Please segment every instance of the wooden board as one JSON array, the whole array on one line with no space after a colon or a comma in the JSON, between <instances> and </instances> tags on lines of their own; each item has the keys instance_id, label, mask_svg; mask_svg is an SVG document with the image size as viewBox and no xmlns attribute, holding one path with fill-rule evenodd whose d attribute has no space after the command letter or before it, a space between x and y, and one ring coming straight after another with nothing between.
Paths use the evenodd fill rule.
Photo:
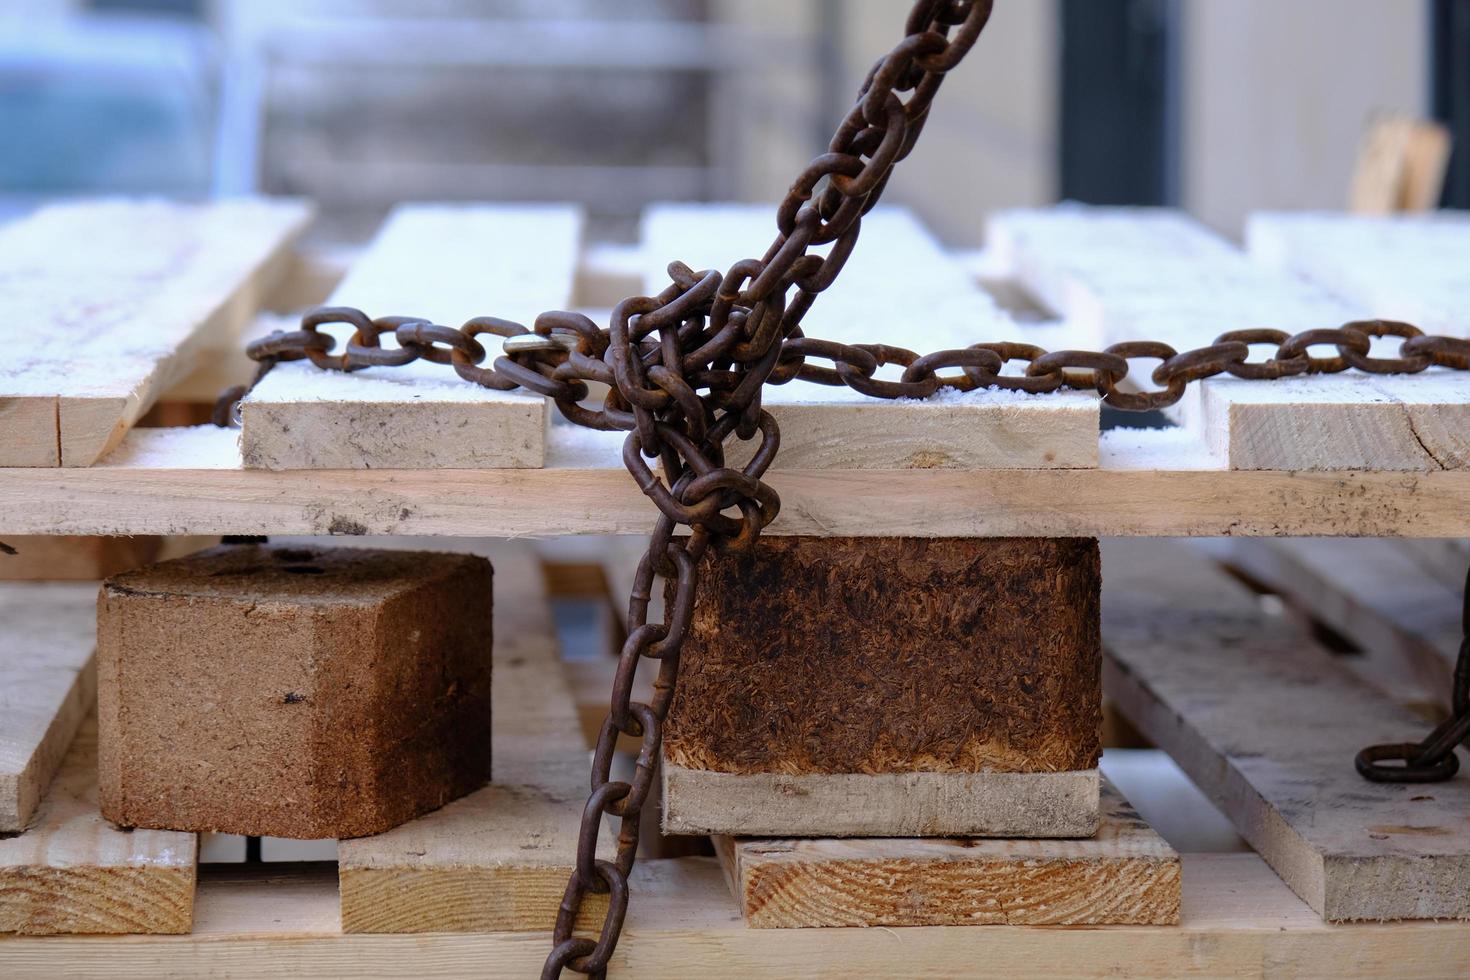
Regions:
<instances>
[{"instance_id":1,"label":"wooden board","mask_svg":"<svg viewBox=\"0 0 1470 980\"><path fill-rule=\"evenodd\" d=\"M937 976L1076 977L1080 978L1291 975L1433 980L1470 973L1470 930L1460 924L1424 922L1328 926L1291 894L1255 855L1183 855L1180 926L1055 927L752 930L743 925L714 858L653 862L635 869L626 931L611 962L611 975L665 980L728 975L775 980L851 976L855 968L879 976ZM375 976L463 977L469 963L482 976L508 980L537 974L550 943L547 933L344 935L338 929L336 879L329 869L304 874L250 869L205 876L200 885L196 929L189 937L0 938L0 964L9 980L49 980L64 970L69 976L125 979L204 974L241 978Z\"/></svg>"},{"instance_id":2,"label":"wooden board","mask_svg":"<svg viewBox=\"0 0 1470 980\"><path fill-rule=\"evenodd\" d=\"M499 930L550 930L572 865L590 765L571 696L558 661L550 611L537 564L527 548L499 545L489 552L495 567L495 627L493 695L494 773L491 785L423 817L380 835L338 843L343 932L481 932ZM589 917L600 915L606 901L593 896L583 908Z\"/></svg>"},{"instance_id":3,"label":"wooden board","mask_svg":"<svg viewBox=\"0 0 1470 980\"><path fill-rule=\"evenodd\" d=\"M1362 214L1385 214L1404 211L1421 212L1436 209L1441 198L1452 142L1450 130L1441 123L1396 113L1380 113L1371 120L1364 134L1348 198L1348 210Z\"/></svg>"},{"instance_id":4,"label":"wooden board","mask_svg":"<svg viewBox=\"0 0 1470 980\"><path fill-rule=\"evenodd\" d=\"M1220 471L1175 429L1104 432L1103 466L1095 470L887 471L780 471L769 479L782 498L782 513L766 533L820 535L1021 536L1459 536L1470 534L1470 472L1423 473ZM0 469L0 534L40 533L552 535L559 534L647 534L655 511L621 466L621 437L551 429L552 466L543 470L255 471L242 469L233 431L203 428L135 432L103 466L72 470Z\"/></svg>"},{"instance_id":5,"label":"wooden board","mask_svg":"<svg viewBox=\"0 0 1470 980\"><path fill-rule=\"evenodd\" d=\"M197 847L197 835L169 831L121 830L107 823L99 813L96 786L97 746L95 720L88 719L78 733L56 779L26 833L0 840L0 932L46 935L65 933L187 933L193 916ZM7 955L0 940L0 963Z\"/></svg>"},{"instance_id":6,"label":"wooden board","mask_svg":"<svg viewBox=\"0 0 1470 980\"><path fill-rule=\"evenodd\" d=\"M0 581L98 581L118 572L144 564L159 558L164 542L159 536L101 537L97 536L25 535L8 537L5 542L15 553L0 553Z\"/></svg>"},{"instance_id":7,"label":"wooden board","mask_svg":"<svg viewBox=\"0 0 1470 980\"><path fill-rule=\"evenodd\" d=\"M1096 836L1075 840L1003 840L880 838L863 840L715 838L716 851L747 924L753 928L791 928L843 926L1176 924L1179 919L1179 856L1150 828L1111 784L1103 783L1101 818Z\"/></svg>"},{"instance_id":8,"label":"wooden board","mask_svg":"<svg viewBox=\"0 0 1470 980\"><path fill-rule=\"evenodd\" d=\"M1415 215L1371 216L1324 212L1264 212L1251 215L1246 222L1246 245L1252 259L1274 271L1306 278L1372 315L1407 320L1430 333L1470 338L1470 319L1465 316L1466 295L1470 293L1470 271L1462 258L1470 248L1470 213L1448 210Z\"/></svg>"},{"instance_id":9,"label":"wooden board","mask_svg":"<svg viewBox=\"0 0 1470 980\"><path fill-rule=\"evenodd\" d=\"M82 721L94 707L96 690L95 631L96 583L6 584L0 587L0 735L0 834L26 829Z\"/></svg>"},{"instance_id":10,"label":"wooden board","mask_svg":"<svg viewBox=\"0 0 1470 980\"><path fill-rule=\"evenodd\" d=\"M258 308L289 269L291 243L309 219L312 210L300 202L241 199L194 206L146 200L108 200L55 205L0 229L0 283L5 299L0 342L17 353L0 370L0 466L88 466L109 451L165 390L194 371L214 336L228 336Z\"/></svg>"},{"instance_id":11,"label":"wooden board","mask_svg":"<svg viewBox=\"0 0 1470 980\"><path fill-rule=\"evenodd\" d=\"M1099 775L1096 769L1059 772L907 773L733 773L688 769L666 761L662 767L664 802L663 829L669 834L738 833L759 836L921 836L1064 837L1091 836L1098 826Z\"/></svg>"},{"instance_id":12,"label":"wooden board","mask_svg":"<svg viewBox=\"0 0 1470 980\"><path fill-rule=\"evenodd\" d=\"M1254 597L1202 558L1169 545L1114 542L1104 550L1104 686L1131 721L1170 755L1232 820L1255 849L1309 905L1329 921L1470 917L1470 784L1461 779L1430 785L1369 783L1356 774L1352 757L1365 743L1416 741L1426 733L1426 723L1343 670L1293 625L1261 615Z\"/></svg>"},{"instance_id":13,"label":"wooden board","mask_svg":"<svg viewBox=\"0 0 1470 980\"><path fill-rule=\"evenodd\" d=\"M1213 552L1230 567L1269 588L1311 616L1346 636L1376 662L1376 675L1415 685L1422 699L1448 709L1452 675L1461 639L1462 582L1453 588L1440 582L1393 542L1384 540L1335 540L1297 539L1266 542L1225 539L1214 543Z\"/></svg>"},{"instance_id":14,"label":"wooden board","mask_svg":"<svg viewBox=\"0 0 1470 980\"><path fill-rule=\"evenodd\" d=\"M247 467L268 469L541 467L545 456L546 399L523 391L503 392L462 381L450 366L419 362L399 368L372 368L349 375L323 371L304 361L280 365L242 403L241 451ZM570 306L581 227L581 212L571 206L454 206L404 205L394 211L372 244L332 294L328 304L359 307L370 316L413 315L456 328L473 316L488 314L530 325L538 313ZM501 354L498 337L484 335L488 363ZM338 350L344 349L350 331L339 331ZM390 336L382 345L397 346Z\"/></svg>"},{"instance_id":15,"label":"wooden board","mask_svg":"<svg viewBox=\"0 0 1470 980\"><path fill-rule=\"evenodd\" d=\"M1205 346L1225 331L1267 325L1292 333L1374 316L1415 319L1411 310L1395 305L1380 309L1253 261L1231 245L1177 212L1158 209L1064 207L1046 210L1005 212L994 217L988 230L993 244L1023 283L1068 317L1096 330L1105 343L1144 339L1164 341L1179 350ZM1470 388L1442 368L1409 377L1368 376L1354 371L1331 377L1288 378L1269 383L1222 377L1194 386L1173 413L1231 469L1329 470L1358 469L1421 471L1470 468ZM1387 356L1397 343L1375 344L1374 356ZM1470 292L1461 286L1459 304Z\"/></svg>"},{"instance_id":16,"label":"wooden board","mask_svg":"<svg viewBox=\"0 0 1470 980\"><path fill-rule=\"evenodd\" d=\"M997 390L942 393L928 400L878 401L849 389L798 381L765 389L763 403L781 424L781 449L774 466L787 469L1026 468L1090 468L1098 464L1098 410L1096 397L1074 392L1044 397ZM836 283L822 294L803 322L804 335L848 344L887 343L922 353L1002 340L1042 342L1000 310L958 261L947 254L914 216L900 208L878 208L864 217L861 238ZM776 233L771 210L767 205L661 205L647 210L643 219L644 289L652 295L668 286L667 263L678 258L696 269L717 268L722 272L739 259L760 256ZM902 368L881 368L878 377L897 380ZM730 458L744 460L750 455L736 449Z\"/></svg>"}]
</instances>

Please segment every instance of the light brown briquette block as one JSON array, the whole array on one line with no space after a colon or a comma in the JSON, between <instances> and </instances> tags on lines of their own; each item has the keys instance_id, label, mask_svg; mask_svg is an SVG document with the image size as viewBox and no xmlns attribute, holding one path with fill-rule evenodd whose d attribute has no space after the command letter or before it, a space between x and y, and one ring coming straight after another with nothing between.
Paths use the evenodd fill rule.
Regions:
<instances>
[{"instance_id":1,"label":"light brown briquette block","mask_svg":"<svg viewBox=\"0 0 1470 980\"><path fill-rule=\"evenodd\" d=\"M1103 783L1098 834L1081 840L986 840L966 838L775 839L715 837L716 852L747 924L754 928L955 925L1069 925L1176 924L1180 913L1180 857L1136 812L1113 785Z\"/></svg>"},{"instance_id":2,"label":"light brown briquette block","mask_svg":"<svg viewBox=\"0 0 1470 980\"><path fill-rule=\"evenodd\" d=\"M120 575L106 582L99 598L98 668L101 745L99 777L103 814L121 825L297 838L346 838L384 831L476 789L490 777L491 568L482 557L434 553L229 544Z\"/></svg>"},{"instance_id":3,"label":"light brown briquette block","mask_svg":"<svg viewBox=\"0 0 1470 980\"><path fill-rule=\"evenodd\" d=\"M749 555L706 557L664 740L665 828L668 832L843 836L1087 836L1097 826L1100 689L1098 550L1094 539L764 538Z\"/></svg>"}]
</instances>

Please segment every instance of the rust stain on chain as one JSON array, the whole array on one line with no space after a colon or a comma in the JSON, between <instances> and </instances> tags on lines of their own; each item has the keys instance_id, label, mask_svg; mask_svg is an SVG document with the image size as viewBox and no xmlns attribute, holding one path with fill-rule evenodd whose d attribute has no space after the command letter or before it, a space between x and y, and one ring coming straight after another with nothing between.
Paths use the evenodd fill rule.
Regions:
<instances>
[{"instance_id":1,"label":"rust stain on chain","mask_svg":"<svg viewBox=\"0 0 1470 980\"><path fill-rule=\"evenodd\" d=\"M543 977L556 978L565 970L602 978L617 944L628 904L628 877L637 853L639 818L653 785L663 728L678 674L679 656L693 613L697 566L708 551L744 553L776 515L781 501L762 479L780 444L777 423L762 407L762 386L797 380L848 387L878 398L927 398L940 389L1095 390L1112 407L1147 411L1176 403L1189 383L1224 373L1257 380L1355 369L1371 373L1417 373L1433 365L1470 371L1470 341L1429 335L1403 322L1373 320L1296 334L1258 328L1225 333L1209 346L1184 352L1151 340L1116 344L1103 351L1051 351L1020 343L987 343L924 354L885 344L849 345L803 336L800 319L836 277L856 244L863 216L877 203L894 165L912 151L943 78L971 49L990 15L992 0L917 0L909 14L903 39L876 63L827 149L799 174L776 212L777 236L762 258L739 261L724 273L670 264L671 285L657 296L630 297L615 307L608 330L573 312L544 312L531 327L485 315L455 328L412 317L371 317L357 309L330 306L309 312L298 330L273 333L246 348L259 367L254 383L228 390L216 405L215 423L230 425L238 402L278 362L307 359L323 370L349 371L425 360L448 366L466 381L499 390L524 389L552 398L566 419L588 428L628 432L622 459L660 514L630 597L629 636L621 652L608 715L598 739L573 872L560 907ZM608 910L597 939L572 934L578 912L589 893L608 894ZM632 782L610 780L614 748L621 733L641 740ZM1150 392L1123 390L1132 358L1160 359ZM651 704L632 701L634 674L645 658L659 663ZM614 861L596 859L598 835L608 814L621 822ZM1462 653L1456 704L1460 724L1432 747L1470 725L1462 694L1470 689L1470 656ZM750 462L739 468L725 466L724 442L760 438ZM648 623L647 612L656 577L670 582L665 622ZM1403 338L1396 358L1370 358L1371 338L1388 335ZM355 331L341 353L321 326L344 323ZM593 380L611 389L601 404L585 404ZM484 335L502 338L502 352L488 366ZM1249 362L1251 345L1275 345L1268 360ZM874 377L884 364L904 368L898 381ZM1334 357L1313 357L1309 347L1334 346ZM1012 363L1025 364L1023 373L1002 373ZM807 250L831 243L825 258ZM1413 766L1427 761L1426 748L1413 756Z\"/></svg>"}]
</instances>

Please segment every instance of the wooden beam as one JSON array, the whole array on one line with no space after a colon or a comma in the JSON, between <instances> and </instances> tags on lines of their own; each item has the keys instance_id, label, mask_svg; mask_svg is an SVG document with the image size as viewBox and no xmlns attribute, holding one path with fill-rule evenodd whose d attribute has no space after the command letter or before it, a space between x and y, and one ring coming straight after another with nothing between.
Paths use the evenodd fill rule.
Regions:
<instances>
[{"instance_id":1,"label":"wooden beam","mask_svg":"<svg viewBox=\"0 0 1470 980\"><path fill-rule=\"evenodd\" d=\"M170 831L121 830L106 822L99 813L97 794L97 736L95 722L89 719L78 733L56 779L26 833L0 840L0 932L45 935L80 933L188 933L193 915L197 846L197 835ZM0 939L0 962L8 955Z\"/></svg>"},{"instance_id":2,"label":"wooden beam","mask_svg":"<svg viewBox=\"0 0 1470 980\"><path fill-rule=\"evenodd\" d=\"M448 365L418 362L398 368L371 368L348 375L322 371L304 361L279 365L242 403L241 449L246 467L267 469L540 467L544 463L547 402L525 391L501 392L461 380ZM404 205L394 211L375 240L331 295L329 304L359 307L370 316L413 315L456 328L473 316L488 314L530 325L540 312L570 307L581 228L581 212L572 206L448 206ZM500 354L498 338L486 334L487 364ZM350 331L339 330L338 351L343 350ZM397 346L390 336L382 345Z\"/></svg>"},{"instance_id":3,"label":"wooden beam","mask_svg":"<svg viewBox=\"0 0 1470 980\"><path fill-rule=\"evenodd\" d=\"M797 381L765 389L763 403L781 425L781 449L774 466L786 469L891 469L1090 468L1098 465L1098 405L1096 397L1071 391L1048 398L998 390L940 394L928 400L878 401L849 389ZM850 344L886 342L922 353L1002 340L1034 342L1034 330L1014 321L994 304L959 261L948 254L916 218L901 208L879 208L864 216L861 240L843 268L843 276L822 294L802 324L806 336ZM669 285L665 265L678 258L696 269L725 269L742 258L760 255L776 232L767 205L659 205L645 212L643 223L644 289L652 295ZM901 367L881 368L878 377L897 380ZM736 446L730 458L744 460L750 455Z\"/></svg>"},{"instance_id":4,"label":"wooden beam","mask_svg":"<svg viewBox=\"0 0 1470 980\"><path fill-rule=\"evenodd\" d=\"M1417 741L1427 732L1425 722L1352 677L1292 625L1264 617L1252 596L1203 558L1173 546L1116 542L1104 551L1105 688L1139 729L1170 754L1302 899L1329 921L1470 917L1470 786L1460 779L1424 786L1367 782L1353 768L1353 754L1366 743Z\"/></svg>"},{"instance_id":5,"label":"wooden beam","mask_svg":"<svg viewBox=\"0 0 1470 980\"><path fill-rule=\"evenodd\" d=\"M94 659L96 583L59 584L6 584L0 587L0 626L4 639L0 646L0 833L14 833L26 829L79 727L96 702L96 668Z\"/></svg>"},{"instance_id":6,"label":"wooden beam","mask_svg":"<svg viewBox=\"0 0 1470 980\"><path fill-rule=\"evenodd\" d=\"M496 628L493 689L494 773L490 785L425 816L377 836L340 841L338 854L343 932L481 932L501 930L549 930L574 860L589 763L578 725L575 707L558 658L550 610L538 564L528 548L502 545L493 549ZM591 922L601 915L607 900L593 896L583 908ZM611 840L604 834L605 856L611 856Z\"/></svg>"},{"instance_id":7,"label":"wooden beam","mask_svg":"<svg viewBox=\"0 0 1470 980\"><path fill-rule=\"evenodd\" d=\"M843 926L1176 924L1179 920L1179 855L1143 821L1112 784L1103 782L1101 818L1096 836L1071 840L1008 840L877 838L860 840L715 838L716 851L747 924L753 928L794 928Z\"/></svg>"},{"instance_id":8,"label":"wooden beam","mask_svg":"<svg viewBox=\"0 0 1470 980\"><path fill-rule=\"evenodd\" d=\"M88 466L108 452L167 389L193 372L215 337L226 336L251 316L284 277L291 259L290 245L310 217L311 208L296 201L237 200L193 206L140 199L58 204L0 229L0 257L8 312L0 328L0 342L19 353L0 368L0 466Z\"/></svg>"},{"instance_id":9,"label":"wooden beam","mask_svg":"<svg viewBox=\"0 0 1470 980\"><path fill-rule=\"evenodd\" d=\"M1470 974L1470 931L1462 924L1422 922L1328 926L1289 892L1256 855L1183 855L1181 921L1179 927L1139 926L1056 928L1031 927L749 930L734 909L715 859L684 859L640 864L633 876L634 901L610 973L662 980L724 975L736 963L743 977L771 979L850 976L855 965L879 976L995 974L1021 978L1076 977L1094 980L1120 976L1258 976L1266 964L1279 973L1353 978L1397 977L1426 979ZM200 884L195 932L179 937L0 938L0 955L8 980L49 980L62 970L72 975L126 980L201 973L251 980L271 980L286 971L306 979L371 974L457 979L471 962L487 978L510 980L537 973L549 947L548 933L344 935L338 929L336 879L329 871L232 869L224 873L206 872Z\"/></svg>"},{"instance_id":10,"label":"wooden beam","mask_svg":"<svg viewBox=\"0 0 1470 980\"><path fill-rule=\"evenodd\" d=\"M137 432L102 466L63 472L0 467L0 541L7 534L384 534L534 536L565 534L647 534L655 512L620 464L621 437L552 429L552 467L543 470L255 471L241 470L234 432L207 428ZM1419 473L1223 471L1200 465L1177 429L1105 433L1104 466L1096 470L884 471L777 471L769 481L782 497L782 510L770 534L928 536L1278 536L1285 535L1450 537L1470 534L1470 472Z\"/></svg>"},{"instance_id":11,"label":"wooden beam","mask_svg":"<svg viewBox=\"0 0 1470 980\"><path fill-rule=\"evenodd\" d=\"M1068 317L1095 331L1107 343L1144 339L1164 341L1181 351L1206 346L1224 331L1266 325L1292 333L1377 316L1414 320L1413 305L1377 307L1254 261L1183 214L1163 209L1070 207L1001 213L993 218L988 232L995 247L1025 285ZM1470 399L1465 384L1438 369L1416 376L1390 377L1349 372L1331 377L1290 378L1268 383L1221 376L1194 387L1173 413L1231 469L1321 470L1352 469L1425 471L1470 468ZM1441 283L1440 295L1459 290L1457 304L1464 308L1464 280L1456 286ZM1391 337L1375 347L1374 356L1387 356L1398 340Z\"/></svg>"}]
</instances>

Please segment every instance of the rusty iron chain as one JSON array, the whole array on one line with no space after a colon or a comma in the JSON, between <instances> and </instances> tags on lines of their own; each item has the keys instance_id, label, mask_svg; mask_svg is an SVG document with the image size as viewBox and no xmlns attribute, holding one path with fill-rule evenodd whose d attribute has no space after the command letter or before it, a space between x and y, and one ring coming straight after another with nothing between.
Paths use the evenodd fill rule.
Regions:
<instances>
[{"instance_id":1,"label":"rusty iron chain","mask_svg":"<svg viewBox=\"0 0 1470 980\"><path fill-rule=\"evenodd\" d=\"M455 328L412 317L377 317L343 306L309 312L298 330L273 333L246 348L259 367L254 383L224 392L214 412L217 424L232 425L237 404L278 362L306 359L321 369L347 372L424 360L449 366L464 380L497 390L524 389L551 398L568 421L589 428L627 432L622 461L660 513L630 595L628 636L620 654L609 710L596 745L574 866L559 910L543 978L559 977L563 970L603 978L616 947L629 901L628 877L636 857L640 815L655 782L663 724L674 693L681 649L694 609L697 567L706 554L746 551L778 513L780 498L762 479L779 446L779 427L762 405L762 386L800 380L851 388L878 398L927 398L942 388L967 391L987 386L1041 393L1063 388L1095 390L1114 407L1144 411L1176 403L1189 383L1219 374L1265 379L1354 369L1374 373L1414 373L1435 365L1470 371L1470 341L1427 335L1407 323L1373 320L1296 334L1264 329L1232 331L1207 347L1181 353L1157 341L1118 344L1101 351L1050 351L1012 341L923 354L884 344L849 345L803 336L800 319L838 274L856 244L863 216L876 204L895 164L912 151L943 78L970 50L988 19L992 0L918 0L910 11L903 39L875 64L826 150L801 171L776 212L777 236L761 258L736 262L724 274L671 263L669 287L656 296L630 297L616 306L606 330L577 312L542 313L532 326L481 316ZM575 924L588 894L609 896L597 938L575 935ZM640 740L632 781L610 778L615 746L621 733ZM1133 359L1160 359L1151 376L1157 390L1136 392L1123 386ZM633 701L634 676L645 659L658 663L651 703ZM725 465L724 445L730 438L759 441L750 461L738 468ZM612 861L597 857L604 818L617 817L619 830ZM1371 337L1403 337L1397 359L1370 358ZM662 580L670 597L661 622L648 622L650 600ZM340 354L325 326L336 324L354 331ZM481 336L500 337L503 352L491 361ZM1275 345L1266 361L1249 362L1251 345ZM875 377L884 364L903 367L898 381ZM589 381L608 386L600 403L592 396ZM1310 347L1334 347L1336 356L1312 357ZM830 243L825 257L808 251Z\"/></svg>"},{"instance_id":2,"label":"rusty iron chain","mask_svg":"<svg viewBox=\"0 0 1470 980\"><path fill-rule=\"evenodd\" d=\"M1456 751L1457 746L1470 743L1470 572L1467 572L1462 613L1462 639L1452 680L1451 715L1420 742L1378 744L1366 747L1356 757L1355 764L1359 773L1369 781L1395 783L1422 783L1443 781L1451 778L1459 771L1460 763Z\"/></svg>"}]
</instances>

